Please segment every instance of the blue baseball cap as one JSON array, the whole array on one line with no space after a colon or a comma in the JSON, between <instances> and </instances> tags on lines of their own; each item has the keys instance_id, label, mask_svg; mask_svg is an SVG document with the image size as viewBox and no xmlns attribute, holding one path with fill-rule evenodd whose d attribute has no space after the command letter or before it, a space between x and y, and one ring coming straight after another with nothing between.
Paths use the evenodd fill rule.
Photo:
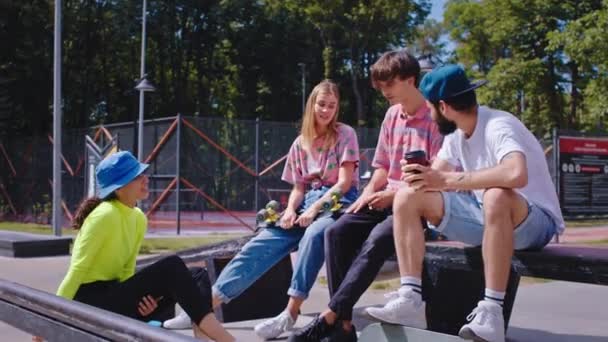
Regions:
<instances>
[{"instance_id":1,"label":"blue baseball cap","mask_svg":"<svg viewBox=\"0 0 608 342\"><path fill-rule=\"evenodd\" d=\"M149 166L149 164L141 163L128 151L122 151L110 155L101 161L97 167L96 172L96 177L98 185L98 196L103 199L116 190L128 184L146 170Z\"/></svg>"},{"instance_id":2,"label":"blue baseball cap","mask_svg":"<svg viewBox=\"0 0 608 342\"><path fill-rule=\"evenodd\" d=\"M465 93L473 90L487 83L487 81L483 80L472 82L468 79L463 68L457 65L452 64L439 67L426 74L421 80L419 88L424 97L431 102L437 102L441 100L445 100Z\"/></svg>"}]
</instances>

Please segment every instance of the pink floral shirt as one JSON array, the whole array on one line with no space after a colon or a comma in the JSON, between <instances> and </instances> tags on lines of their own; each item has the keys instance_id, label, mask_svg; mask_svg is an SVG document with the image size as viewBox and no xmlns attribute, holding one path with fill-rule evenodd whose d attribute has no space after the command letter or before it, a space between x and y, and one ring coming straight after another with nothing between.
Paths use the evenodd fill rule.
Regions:
<instances>
[{"instance_id":1,"label":"pink floral shirt","mask_svg":"<svg viewBox=\"0 0 608 342\"><path fill-rule=\"evenodd\" d=\"M323 139L321 138L315 140L310 152L304 149L301 142L301 136L298 136L293 143L288 153L284 170L282 176L282 180L292 184L299 184L310 185L314 187L325 186L332 186L337 183L339 174L339 167L345 162L356 162L352 177L352 186L358 186L358 173L359 149L357 137L355 130L350 126L340 123L338 126L338 132L337 143L333 148L327 149L323 149Z\"/></svg>"},{"instance_id":2,"label":"pink floral shirt","mask_svg":"<svg viewBox=\"0 0 608 342\"><path fill-rule=\"evenodd\" d=\"M400 104L390 106L383 121L372 165L375 168L382 168L388 171L388 190L396 190L404 184L400 179L401 175L400 161L403 157L404 152L419 150L424 150L430 162L433 160L440 149L443 141L443 137L439 132L438 128L431 118L430 111L426 105L421 106L413 116L408 116L403 112Z\"/></svg>"}]
</instances>

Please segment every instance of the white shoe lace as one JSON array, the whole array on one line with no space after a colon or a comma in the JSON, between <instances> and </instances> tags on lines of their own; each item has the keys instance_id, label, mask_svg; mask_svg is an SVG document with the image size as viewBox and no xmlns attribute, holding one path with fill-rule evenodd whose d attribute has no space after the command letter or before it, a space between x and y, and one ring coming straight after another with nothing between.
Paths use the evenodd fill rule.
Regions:
<instances>
[{"instance_id":1,"label":"white shoe lace","mask_svg":"<svg viewBox=\"0 0 608 342\"><path fill-rule=\"evenodd\" d=\"M386 304L385 308L388 310L393 311L393 310L401 308L406 300L404 297L398 295L394 297Z\"/></svg>"},{"instance_id":2,"label":"white shoe lace","mask_svg":"<svg viewBox=\"0 0 608 342\"><path fill-rule=\"evenodd\" d=\"M274 334L279 328L281 332L283 331L287 331L289 328L289 320L288 313L284 312L277 316L262 323L261 324L259 330L261 330L265 331L270 328L272 328Z\"/></svg>"},{"instance_id":3,"label":"white shoe lace","mask_svg":"<svg viewBox=\"0 0 608 342\"><path fill-rule=\"evenodd\" d=\"M466 318L468 322L470 322L474 320L476 320L479 325L483 325L486 323L486 319L489 314L490 316L490 314L487 309L483 308L480 308L478 305Z\"/></svg>"},{"instance_id":4,"label":"white shoe lace","mask_svg":"<svg viewBox=\"0 0 608 342\"><path fill-rule=\"evenodd\" d=\"M479 311L479 309L477 306L466 318L468 322L471 322L475 317Z\"/></svg>"},{"instance_id":5,"label":"white shoe lace","mask_svg":"<svg viewBox=\"0 0 608 342\"><path fill-rule=\"evenodd\" d=\"M384 297L388 299L388 300L392 300L398 298L399 296L399 295L398 291L394 291L384 294Z\"/></svg>"}]
</instances>

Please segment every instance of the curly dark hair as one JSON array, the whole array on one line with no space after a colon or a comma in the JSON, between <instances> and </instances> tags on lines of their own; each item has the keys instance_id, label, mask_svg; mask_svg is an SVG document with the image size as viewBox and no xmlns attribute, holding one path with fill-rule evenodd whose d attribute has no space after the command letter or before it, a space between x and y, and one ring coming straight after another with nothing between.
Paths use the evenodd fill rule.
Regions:
<instances>
[{"instance_id":1,"label":"curly dark hair","mask_svg":"<svg viewBox=\"0 0 608 342\"><path fill-rule=\"evenodd\" d=\"M93 197L85 199L80 203L76 212L73 218L71 227L76 230L79 230L82 226L86 218L100 203L104 201L108 201L116 198L115 192L111 194L102 199L98 197Z\"/></svg>"}]
</instances>

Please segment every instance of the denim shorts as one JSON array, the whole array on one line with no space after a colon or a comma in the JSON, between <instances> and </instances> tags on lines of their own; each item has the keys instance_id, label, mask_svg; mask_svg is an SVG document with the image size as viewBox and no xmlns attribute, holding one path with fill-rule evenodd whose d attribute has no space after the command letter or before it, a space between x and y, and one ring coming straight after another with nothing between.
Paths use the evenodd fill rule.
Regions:
<instances>
[{"instance_id":1,"label":"denim shorts","mask_svg":"<svg viewBox=\"0 0 608 342\"><path fill-rule=\"evenodd\" d=\"M440 224L436 227L429 223L429 227L438 231L450 240L459 241L472 245L477 246L481 245L483 238L483 230L484 226L483 213L483 206L478 202L476 197L472 193L454 192L441 192L444 202L444 216ZM541 249L550 242L557 231L557 225L554 219L550 216L546 210L532 203L528 202L528 215L523 222L518 225L514 231L514 249L518 250L531 249L529 250Z\"/></svg>"}]
</instances>

